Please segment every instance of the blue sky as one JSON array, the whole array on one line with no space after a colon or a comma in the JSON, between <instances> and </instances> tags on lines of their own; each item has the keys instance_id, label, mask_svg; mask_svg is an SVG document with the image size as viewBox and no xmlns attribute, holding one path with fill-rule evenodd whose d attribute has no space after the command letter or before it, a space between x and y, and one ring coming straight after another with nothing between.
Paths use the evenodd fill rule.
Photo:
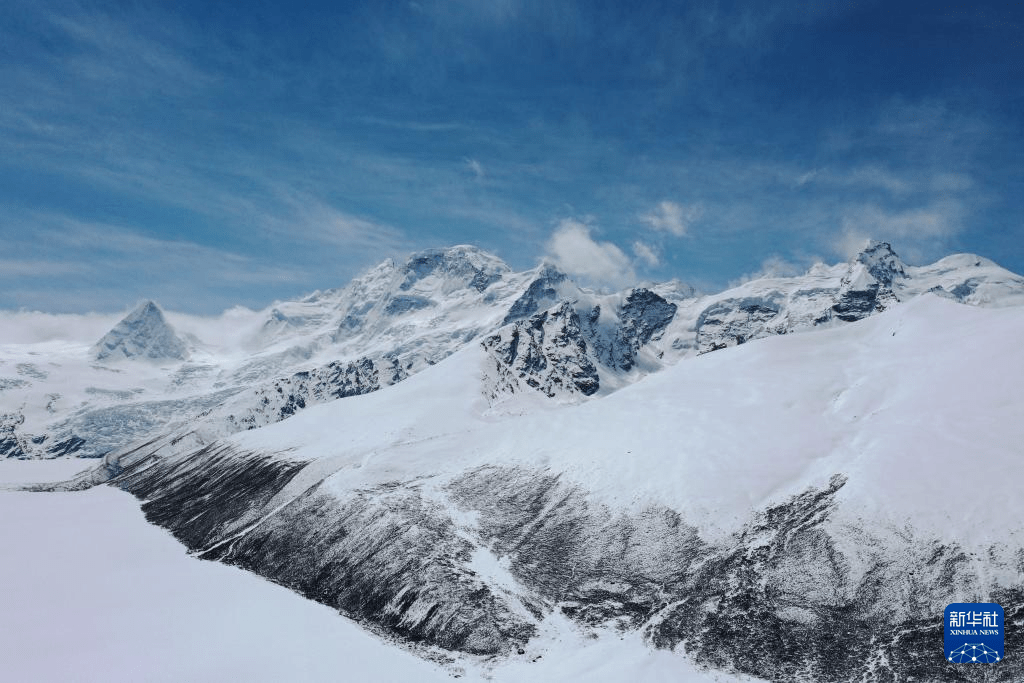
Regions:
<instances>
[{"instance_id":1,"label":"blue sky","mask_svg":"<svg viewBox=\"0 0 1024 683\"><path fill-rule=\"evenodd\" d=\"M1024 12L1016 2L605 2L418 0L410 2L86 3L7 0L0 5L0 308L71 312L120 310L147 296L174 310L211 314L236 304L255 306L342 284L381 259L428 247L471 242L496 253L518 270L552 258L593 285L677 277L710 291L760 271L796 272L817 260L842 261L867 237L890 240L908 263L923 263L958 250L978 253L1024 273Z\"/></svg>"}]
</instances>

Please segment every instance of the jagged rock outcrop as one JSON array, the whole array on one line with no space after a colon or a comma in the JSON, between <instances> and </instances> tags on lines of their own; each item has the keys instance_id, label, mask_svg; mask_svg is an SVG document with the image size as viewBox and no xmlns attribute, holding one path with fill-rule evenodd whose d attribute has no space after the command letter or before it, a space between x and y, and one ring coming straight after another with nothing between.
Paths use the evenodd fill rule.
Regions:
<instances>
[{"instance_id":1,"label":"jagged rock outcrop","mask_svg":"<svg viewBox=\"0 0 1024 683\"><path fill-rule=\"evenodd\" d=\"M855 322L900 302L896 291L907 277L906 268L887 242L871 242L847 267L839 282L829 287L817 287L786 292L779 289L769 289L752 296L722 298L712 303L699 314L696 324L696 347L699 353L706 353L767 336L803 330L835 320L842 322ZM828 303L824 309L818 308L824 301Z\"/></svg>"},{"instance_id":2,"label":"jagged rock outcrop","mask_svg":"<svg viewBox=\"0 0 1024 683\"><path fill-rule=\"evenodd\" d=\"M608 321L602 321L600 305L593 306L582 319L574 301L567 301L524 320L520 319L482 342L493 358L493 371L485 392L492 401L503 393L514 393L526 386L540 391L548 396L592 396L600 387L599 365L611 371L630 371L633 367L639 350L662 333L675 315L677 307L649 289L639 288L630 292ZM553 285L562 281L558 271L546 271L546 275L533 281L528 290L534 290L532 295L518 300L519 310L528 310L556 293Z\"/></svg>"},{"instance_id":3,"label":"jagged rock outcrop","mask_svg":"<svg viewBox=\"0 0 1024 683\"><path fill-rule=\"evenodd\" d=\"M517 322L484 340L483 347L489 352L493 370L492 384L485 390L492 400L504 392L515 393L527 387L538 390L550 397L594 394L600 385L597 369L587 353L587 344L583 336L579 315L571 303L567 302L554 309L537 314L526 320Z\"/></svg>"},{"instance_id":4,"label":"jagged rock outcrop","mask_svg":"<svg viewBox=\"0 0 1024 683\"><path fill-rule=\"evenodd\" d=\"M827 487L809 490L757 513L743 530L695 565L695 570L667 589L671 594L645 626L645 633L656 647L673 648L685 643L687 654L708 668L749 675L772 682L845 683L852 681L975 681L990 680L980 667L950 666L942 652L942 608L957 595L982 593L967 553L957 545L914 536L910 529L900 529L887 543L882 529L850 528L829 523L845 478L837 474ZM985 597L1006 605L1007 624L1024 614L1024 591L1014 587ZM1019 660L990 679L1010 682L1021 677L1024 667ZM993 545L988 561L1011 572L1019 560L996 559L1006 551ZM1006 648L1024 646L1024 635L1007 629Z\"/></svg>"},{"instance_id":5,"label":"jagged rock outcrop","mask_svg":"<svg viewBox=\"0 0 1024 683\"><path fill-rule=\"evenodd\" d=\"M700 314L696 325L697 333L696 343L700 354L744 343L747 341L779 332L771 327L771 323L778 317L782 309L780 298L772 297L760 298L749 297L738 299L726 299L711 305Z\"/></svg>"},{"instance_id":6,"label":"jagged rock outcrop","mask_svg":"<svg viewBox=\"0 0 1024 683\"><path fill-rule=\"evenodd\" d=\"M889 243L872 241L857 256L856 261L865 267L870 275L884 288L891 288L899 281L907 277L905 266L893 250Z\"/></svg>"},{"instance_id":7,"label":"jagged rock outcrop","mask_svg":"<svg viewBox=\"0 0 1024 683\"><path fill-rule=\"evenodd\" d=\"M893 289L894 285L907 276L903 265L888 243L870 243L866 249L860 253L842 282L834 304L828 313L845 322L854 322L874 313L882 311L899 301ZM828 319L827 314L820 319L824 321Z\"/></svg>"},{"instance_id":8,"label":"jagged rock outcrop","mask_svg":"<svg viewBox=\"0 0 1024 683\"><path fill-rule=\"evenodd\" d=\"M385 307L384 312L388 315L401 315L406 313L423 309L437 304L427 297L408 295L398 295L391 298Z\"/></svg>"},{"instance_id":9,"label":"jagged rock outcrop","mask_svg":"<svg viewBox=\"0 0 1024 683\"><path fill-rule=\"evenodd\" d=\"M388 385L399 382L407 376L395 357L375 360L366 357L352 363L332 362L324 366L298 372L290 376L271 381L265 385L239 395L223 406L205 413L203 417L209 422L224 422L218 428L218 432L224 434L261 427L285 419L310 406L342 398L370 393Z\"/></svg>"},{"instance_id":10,"label":"jagged rock outcrop","mask_svg":"<svg viewBox=\"0 0 1024 683\"><path fill-rule=\"evenodd\" d=\"M545 263L523 293L512 305L502 323L504 325L527 317L556 304L561 297L561 288L567 281L567 276L552 265Z\"/></svg>"},{"instance_id":11,"label":"jagged rock outcrop","mask_svg":"<svg viewBox=\"0 0 1024 683\"><path fill-rule=\"evenodd\" d=\"M133 360L138 359L158 361L185 360L188 356L188 350L184 341L178 336L154 302L146 300L123 319L94 346L94 358L99 361Z\"/></svg>"},{"instance_id":12,"label":"jagged rock outcrop","mask_svg":"<svg viewBox=\"0 0 1024 683\"><path fill-rule=\"evenodd\" d=\"M602 323L600 306L596 306L587 316L584 327L587 339L599 363L616 370L628 371L633 368L639 350L654 339L658 339L674 317L678 306L646 288L636 288L629 293L620 307L613 312L615 320L606 324Z\"/></svg>"},{"instance_id":13,"label":"jagged rock outcrop","mask_svg":"<svg viewBox=\"0 0 1024 683\"><path fill-rule=\"evenodd\" d=\"M6 414L0 414L0 457L6 458L7 457L20 458L28 456L16 430L24 423L25 417L20 413L8 413Z\"/></svg>"}]
</instances>

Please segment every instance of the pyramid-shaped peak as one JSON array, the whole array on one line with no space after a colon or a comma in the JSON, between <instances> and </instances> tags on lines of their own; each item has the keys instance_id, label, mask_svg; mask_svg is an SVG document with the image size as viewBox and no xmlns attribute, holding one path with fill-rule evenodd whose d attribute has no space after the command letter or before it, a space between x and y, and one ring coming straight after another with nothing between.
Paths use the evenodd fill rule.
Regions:
<instances>
[{"instance_id":1,"label":"pyramid-shaped peak","mask_svg":"<svg viewBox=\"0 0 1024 683\"><path fill-rule=\"evenodd\" d=\"M864 265L872 277L884 286L890 286L896 278L905 278L906 274L904 265L889 243L879 241L869 240L855 260Z\"/></svg>"},{"instance_id":2,"label":"pyramid-shaped peak","mask_svg":"<svg viewBox=\"0 0 1024 683\"><path fill-rule=\"evenodd\" d=\"M178 337L173 328L166 320L160 308L151 299L142 302L105 335L94 347L94 353L96 360L146 359L151 360L183 360L188 357L187 345Z\"/></svg>"},{"instance_id":3,"label":"pyramid-shaped peak","mask_svg":"<svg viewBox=\"0 0 1024 683\"><path fill-rule=\"evenodd\" d=\"M134 318L138 319L151 317L155 317L161 320L165 320L163 314L155 302L151 300L143 300L136 307L126 318Z\"/></svg>"}]
</instances>

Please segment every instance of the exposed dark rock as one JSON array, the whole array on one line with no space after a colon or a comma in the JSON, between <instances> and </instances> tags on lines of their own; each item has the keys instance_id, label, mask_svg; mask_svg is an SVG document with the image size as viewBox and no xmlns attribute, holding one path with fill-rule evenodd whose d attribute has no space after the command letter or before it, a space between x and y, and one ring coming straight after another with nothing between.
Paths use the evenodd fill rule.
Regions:
<instances>
[{"instance_id":1,"label":"exposed dark rock","mask_svg":"<svg viewBox=\"0 0 1024 683\"><path fill-rule=\"evenodd\" d=\"M872 277L884 288L891 288L895 281L907 277L903 263L892 249L890 244L885 242L871 242L858 256L856 260L865 266Z\"/></svg>"},{"instance_id":2,"label":"exposed dark rock","mask_svg":"<svg viewBox=\"0 0 1024 683\"><path fill-rule=\"evenodd\" d=\"M44 380L48 378L49 374L45 371L41 369L36 365L32 363L18 363L15 367L17 374L37 380Z\"/></svg>"},{"instance_id":3,"label":"exposed dark rock","mask_svg":"<svg viewBox=\"0 0 1024 683\"><path fill-rule=\"evenodd\" d=\"M419 280L436 273L442 273L450 277L463 280L467 286L481 293L495 282L501 279L505 267L496 260L473 247L454 247L447 249L431 249L412 255L404 266L405 278L399 288L407 291Z\"/></svg>"},{"instance_id":4,"label":"exposed dark rock","mask_svg":"<svg viewBox=\"0 0 1024 683\"><path fill-rule=\"evenodd\" d=\"M10 413L6 414L0 414L0 457L24 458L28 455L18 437L17 430L24 422L25 418L21 413Z\"/></svg>"},{"instance_id":5,"label":"exposed dark rock","mask_svg":"<svg viewBox=\"0 0 1024 683\"><path fill-rule=\"evenodd\" d=\"M558 286L566 281L567 276L552 266L545 265L523 294L513 303L503 321L503 325L528 317L538 312L543 304L545 308L554 304L559 298Z\"/></svg>"},{"instance_id":6,"label":"exposed dark rock","mask_svg":"<svg viewBox=\"0 0 1024 683\"><path fill-rule=\"evenodd\" d=\"M434 304L429 298L420 296L410 295L398 295L393 297L386 305L384 310L387 315L400 315L432 306Z\"/></svg>"},{"instance_id":7,"label":"exposed dark rock","mask_svg":"<svg viewBox=\"0 0 1024 683\"><path fill-rule=\"evenodd\" d=\"M533 622L517 614L466 566L474 547L456 531L445 509L423 497L416 483L386 486L373 491L355 492L344 501L322 490L318 483L271 508L272 501L305 465L231 451L228 447L209 447L170 462L144 458L125 468L113 482L143 499L143 510L149 520L171 530L178 539L207 559L217 559L254 571L371 626L412 641L475 654L507 653L535 633Z\"/></svg>"},{"instance_id":8,"label":"exposed dark rock","mask_svg":"<svg viewBox=\"0 0 1024 683\"><path fill-rule=\"evenodd\" d=\"M378 390L381 386L397 382L407 376L395 357L376 362L367 357L351 363L333 362L311 370L298 372L289 377L275 380L243 396L243 401L231 404L232 413L227 420L237 429L253 429L285 419L310 405L314 405L341 398L365 394Z\"/></svg>"},{"instance_id":9,"label":"exposed dark rock","mask_svg":"<svg viewBox=\"0 0 1024 683\"><path fill-rule=\"evenodd\" d=\"M549 396L578 393L587 396L594 394L600 388L597 370L587 353L587 345L582 333L579 316L571 304L567 302L555 309L535 315L527 321L520 321L483 340L482 345L491 355L494 365L495 383L490 392L491 399L504 391L515 392L525 385L536 389Z\"/></svg>"},{"instance_id":10,"label":"exposed dark rock","mask_svg":"<svg viewBox=\"0 0 1024 683\"><path fill-rule=\"evenodd\" d=\"M971 580L969 569L955 562L961 550L946 545L933 554L931 575L927 563L921 563L923 577L917 579L893 568L900 558L888 554L899 550L864 547L872 539L861 535L858 551L874 559L868 570L853 574L848 556L850 544L837 545L825 524L844 479L837 477L824 490L811 490L764 511L720 553L703 558L697 569L671 589L675 596L647 626L647 634L656 646L670 648L684 643L687 654L706 667L747 674L773 682L936 681L1020 680L1024 668L1019 661L986 674L970 667L950 666L943 656L941 607L956 596L955 581ZM1019 597L1006 603L1020 610ZM923 552L919 547L905 552Z\"/></svg>"},{"instance_id":11,"label":"exposed dark rock","mask_svg":"<svg viewBox=\"0 0 1024 683\"><path fill-rule=\"evenodd\" d=\"M21 388L29 385L29 382L23 379L6 377L0 377L0 392L8 390Z\"/></svg>"},{"instance_id":12,"label":"exposed dark rock","mask_svg":"<svg viewBox=\"0 0 1024 683\"><path fill-rule=\"evenodd\" d=\"M838 319L847 322L856 322L879 310L879 303L878 299L879 287L878 283L873 283L861 289L849 289L842 291L831 310Z\"/></svg>"},{"instance_id":13,"label":"exposed dark rock","mask_svg":"<svg viewBox=\"0 0 1024 683\"><path fill-rule=\"evenodd\" d=\"M47 453L51 454L52 456L57 457L68 455L78 452L85 446L87 440L73 435L65 439L54 444L47 449Z\"/></svg>"},{"instance_id":14,"label":"exposed dark rock","mask_svg":"<svg viewBox=\"0 0 1024 683\"><path fill-rule=\"evenodd\" d=\"M590 343L594 346L599 360L610 367L625 371L629 370L633 367L639 349L660 335L672 320L678 307L646 288L639 288L630 292L618 313L619 323L610 334L604 333L597 324L600 317L599 307L593 310L587 320Z\"/></svg>"},{"instance_id":15,"label":"exposed dark rock","mask_svg":"<svg viewBox=\"0 0 1024 683\"><path fill-rule=\"evenodd\" d=\"M536 632L535 622L556 609L582 625L640 629L654 647L682 649L699 665L776 682L851 683L865 681L1019 681L1024 670L1023 660L1008 658L996 668L950 665L941 654L941 607L959 594L1001 603L1011 624L1024 618L1024 594L1018 586L987 595L980 590L969 554L955 544L915 540L902 529L900 545L884 544L866 532L830 522L843 476L758 512L733 536L709 545L674 510L656 506L628 513L609 508L555 471L502 466L479 466L444 482L419 479L345 491L343 486L314 481L294 486L306 465L215 445L169 459L139 451L107 464L114 483L142 498L147 519L167 528L200 556L241 566L339 610L378 632L454 651L488 655L518 652ZM472 569L474 553L489 552L506 565L516 585L495 585ZM1007 628L1007 652L1024 647L1024 635ZM473 528L458 527L451 516L458 510L460 520L474 519Z\"/></svg>"},{"instance_id":16,"label":"exposed dark rock","mask_svg":"<svg viewBox=\"0 0 1024 683\"><path fill-rule=\"evenodd\" d=\"M835 302L829 314L845 322L854 322L881 311L898 301L892 289L893 283L906 277L905 270L901 261L888 244L876 242L871 244L859 254L848 275L842 282ZM858 271L862 266L865 271Z\"/></svg>"},{"instance_id":17,"label":"exposed dark rock","mask_svg":"<svg viewBox=\"0 0 1024 683\"><path fill-rule=\"evenodd\" d=\"M712 304L699 315L696 326L697 346L699 352L704 353L744 343L749 340L775 333L769 326L779 316L781 308L780 298L749 298L727 299Z\"/></svg>"},{"instance_id":18,"label":"exposed dark rock","mask_svg":"<svg viewBox=\"0 0 1024 683\"><path fill-rule=\"evenodd\" d=\"M963 300L972 295L977 288L979 283L976 279L971 278L951 289L951 293L960 300Z\"/></svg>"}]
</instances>

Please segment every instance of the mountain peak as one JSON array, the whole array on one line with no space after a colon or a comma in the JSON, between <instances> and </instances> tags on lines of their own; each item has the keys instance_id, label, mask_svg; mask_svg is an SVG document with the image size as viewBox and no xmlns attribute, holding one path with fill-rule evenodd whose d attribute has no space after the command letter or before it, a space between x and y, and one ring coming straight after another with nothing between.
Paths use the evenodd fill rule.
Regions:
<instances>
[{"instance_id":1,"label":"mountain peak","mask_svg":"<svg viewBox=\"0 0 1024 683\"><path fill-rule=\"evenodd\" d=\"M151 360L184 360L188 354L186 345L177 335L172 326L168 323L159 307L151 300L144 300L93 346L96 360L146 359Z\"/></svg>"},{"instance_id":2,"label":"mountain peak","mask_svg":"<svg viewBox=\"0 0 1024 683\"><path fill-rule=\"evenodd\" d=\"M405 279L399 287L403 290L409 290L418 281L434 275L457 280L481 292L512 270L501 259L474 246L468 245L457 245L452 247L429 249L411 254L402 268L405 273Z\"/></svg>"},{"instance_id":3,"label":"mountain peak","mask_svg":"<svg viewBox=\"0 0 1024 683\"><path fill-rule=\"evenodd\" d=\"M536 275L522 295L514 302L504 320L503 324L527 317L553 305L563 297L566 289L572 286L565 274L552 264L544 262L536 270Z\"/></svg>"},{"instance_id":4,"label":"mountain peak","mask_svg":"<svg viewBox=\"0 0 1024 683\"><path fill-rule=\"evenodd\" d=\"M864 248L856 258L856 262L863 264L872 277L884 286L891 286L894 279L907 277L904 265L889 243L872 240L869 240Z\"/></svg>"}]
</instances>

